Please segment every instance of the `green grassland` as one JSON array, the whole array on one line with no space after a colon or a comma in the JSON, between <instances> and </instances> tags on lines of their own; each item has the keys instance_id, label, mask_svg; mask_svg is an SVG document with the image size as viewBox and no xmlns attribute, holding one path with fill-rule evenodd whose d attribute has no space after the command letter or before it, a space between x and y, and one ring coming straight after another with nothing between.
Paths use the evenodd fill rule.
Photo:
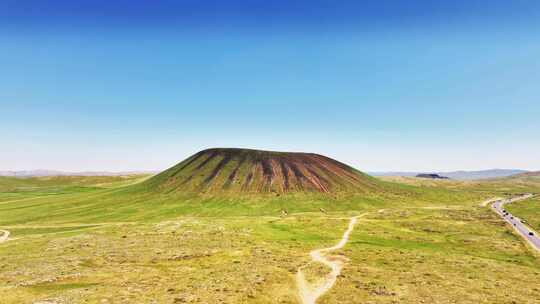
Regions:
<instances>
[{"instance_id":1,"label":"green grassland","mask_svg":"<svg viewBox=\"0 0 540 304\"><path fill-rule=\"evenodd\" d=\"M377 181L384 190L355 195L349 192L335 195L309 193L217 196L141 191L141 184L129 185L145 177L124 180L63 182L6 180L0 195L0 229L10 230L12 239L0 245L0 303L30 303L41 301L52 303L298 303L294 278L297 268L310 262L309 250L335 245L348 224L348 216L369 213L359 220L347 246L337 253L349 259L335 286L320 299L322 303L540 303L540 288L531 282L540 281L540 259L490 209L479 205L486 198L524 192L540 192L540 188L533 182L524 184L509 180L477 183L406 181ZM309 264L308 273L315 274L329 271L316 264ZM511 207L528 206L524 201Z\"/></svg>"},{"instance_id":2,"label":"green grassland","mask_svg":"<svg viewBox=\"0 0 540 304\"><path fill-rule=\"evenodd\" d=\"M62 223L78 222L83 223L137 221L157 221L184 216L273 216L280 215L283 210L288 213L317 212L322 208L330 212L360 211L384 208L395 208L399 206L420 206L433 203L442 205L456 201L472 201L489 197L489 194L460 191L435 187L419 187L383 182L379 182L389 191L361 194L363 195L345 194L335 196L318 193L294 193L278 196L272 193L262 194L230 195L223 194L218 196L189 194L144 192L138 187L97 188L85 187L77 191L71 188L69 192L59 192L54 195L37 196L34 192L25 194L27 198L0 202L0 225ZM37 193L42 194L41 190L35 189Z\"/></svg>"},{"instance_id":3,"label":"green grassland","mask_svg":"<svg viewBox=\"0 0 540 304\"><path fill-rule=\"evenodd\" d=\"M34 198L42 196L74 193L87 192L91 192L95 190L120 187L136 183L147 179L151 175L143 174L136 175L114 176L61 176L39 177L8 177L0 176L0 202L12 200Z\"/></svg>"}]
</instances>

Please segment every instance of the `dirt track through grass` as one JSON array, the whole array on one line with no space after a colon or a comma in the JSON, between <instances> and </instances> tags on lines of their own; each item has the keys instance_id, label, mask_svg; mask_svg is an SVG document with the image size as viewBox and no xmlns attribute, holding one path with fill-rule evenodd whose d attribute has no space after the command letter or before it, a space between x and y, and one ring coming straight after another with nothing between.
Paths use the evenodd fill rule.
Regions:
<instances>
[{"instance_id":1,"label":"dirt track through grass","mask_svg":"<svg viewBox=\"0 0 540 304\"><path fill-rule=\"evenodd\" d=\"M323 295L332 288L340 274L346 260L346 258L333 256L327 257L325 253L343 248L346 244L350 235L353 230L358 218L364 216L365 214L351 218L347 229L343 235L342 239L335 245L331 247L321 249L317 249L309 252L313 262L321 263L330 268L331 272L328 274L320 281L313 284L307 281L302 270L304 266L299 269L296 276L296 281L298 288L299 295L302 304L315 304L318 298Z\"/></svg>"}]
</instances>

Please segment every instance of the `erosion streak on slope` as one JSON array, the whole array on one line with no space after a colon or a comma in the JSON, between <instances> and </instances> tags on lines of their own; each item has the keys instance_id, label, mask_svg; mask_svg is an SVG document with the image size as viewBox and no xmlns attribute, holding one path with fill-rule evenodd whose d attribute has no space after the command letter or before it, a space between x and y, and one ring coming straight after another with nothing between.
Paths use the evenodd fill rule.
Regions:
<instances>
[{"instance_id":1,"label":"erosion streak on slope","mask_svg":"<svg viewBox=\"0 0 540 304\"><path fill-rule=\"evenodd\" d=\"M175 166L153 177L141 184L140 188L144 190L158 191L164 193L189 193L220 194L224 192L233 194L238 193L262 193L277 194L289 192L297 192L344 193L355 194L373 192L384 192L385 186L377 180L357 170L335 160L321 155L310 153L268 151L230 148L215 148L201 151Z\"/></svg>"},{"instance_id":2,"label":"erosion streak on slope","mask_svg":"<svg viewBox=\"0 0 540 304\"><path fill-rule=\"evenodd\" d=\"M236 166L233 171L229 174L227 180L224 185L223 188L228 188L234 181L237 176L237 174L241 167L244 163L246 159L246 156L241 156Z\"/></svg>"},{"instance_id":3,"label":"erosion streak on slope","mask_svg":"<svg viewBox=\"0 0 540 304\"><path fill-rule=\"evenodd\" d=\"M364 216L365 214L351 218L347 229L343 235L342 239L334 246L326 248L314 250L309 252L313 262L321 263L330 268L332 271L319 281L314 283L308 282L305 278L303 271L304 266L299 269L296 276L296 282L298 289L300 299L302 304L315 304L318 298L325 294L335 283L344 265L346 258L333 256L329 257L325 256L325 253L343 248L346 244L350 235L353 230L358 218Z\"/></svg>"}]
</instances>

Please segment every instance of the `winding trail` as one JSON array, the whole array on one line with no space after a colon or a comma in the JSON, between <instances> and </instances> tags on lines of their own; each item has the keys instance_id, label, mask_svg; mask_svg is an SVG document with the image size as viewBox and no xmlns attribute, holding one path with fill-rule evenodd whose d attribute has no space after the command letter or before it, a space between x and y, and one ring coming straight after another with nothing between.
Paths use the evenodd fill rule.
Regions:
<instances>
[{"instance_id":1,"label":"winding trail","mask_svg":"<svg viewBox=\"0 0 540 304\"><path fill-rule=\"evenodd\" d=\"M306 280L302 269L308 265L301 266L296 275L296 281L300 298L302 304L315 304L318 298L325 294L329 290L333 287L347 259L341 256L334 256L326 257L325 253L343 248L346 244L357 220L366 214L364 214L350 218L348 228L343 235L342 239L334 246L326 248L314 250L309 253L313 262L318 262L323 264L330 268L332 271L323 278L315 283L311 283Z\"/></svg>"},{"instance_id":2,"label":"winding trail","mask_svg":"<svg viewBox=\"0 0 540 304\"><path fill-rule=\"evenodd\" d=\"M1 235L0 236L0 243L2 243L8 240L10 233L9 231L5 230L0 230Z\"/></svg>"}]
</instances>

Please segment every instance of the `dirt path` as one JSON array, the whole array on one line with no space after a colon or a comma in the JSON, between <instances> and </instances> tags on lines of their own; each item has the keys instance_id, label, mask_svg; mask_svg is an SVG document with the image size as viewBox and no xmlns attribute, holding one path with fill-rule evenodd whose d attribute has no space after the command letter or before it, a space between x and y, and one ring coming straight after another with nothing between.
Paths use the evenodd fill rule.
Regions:
<instances>
[{"instance_id":1,"label":"dirt path","mask_svg":"<svg viewBox=\"0 0 540 304\"><path fill-rule=\"evenodd\" d=\"M349 238L350 234L353 230L356 223L359 218L365 215L364 213L363 215L352 217L349 223L348 228L343 235L342 239L334 246L326 248L314 250L309 253L313 262L322 263L331 269L331 272L319 281L312 283L306 280L302 269L308 265L300 267L296 276L296 281L300 298L302 304L315 304L318 298L325 294L335 283L347 258L334 256L328 257L324 254L332 251L343 248L346 244Z\"/></svg>"},{"instance_id":2,"label":"dirt path","mask_svg":"<svg viewBox=\"0 0 540 304\"><path fill-rule=\"evenodd\" d=\"M0 230L1 235L0 236L0 243L2 243L8 240L10 233L9 231L5 230Z\"/></svg>"},{"instance_id":3,"label":"dirt path","mask_svg":"<svg viewBox=\"0 0 540 304\"><path fill-rule=\"evenodd\" d=\"M496 198L492 198L484 201L479 204L479 206L485 207L496 201L501 200L503 199L499 197L494 197Z\"/></svg>"}]
</instances>

